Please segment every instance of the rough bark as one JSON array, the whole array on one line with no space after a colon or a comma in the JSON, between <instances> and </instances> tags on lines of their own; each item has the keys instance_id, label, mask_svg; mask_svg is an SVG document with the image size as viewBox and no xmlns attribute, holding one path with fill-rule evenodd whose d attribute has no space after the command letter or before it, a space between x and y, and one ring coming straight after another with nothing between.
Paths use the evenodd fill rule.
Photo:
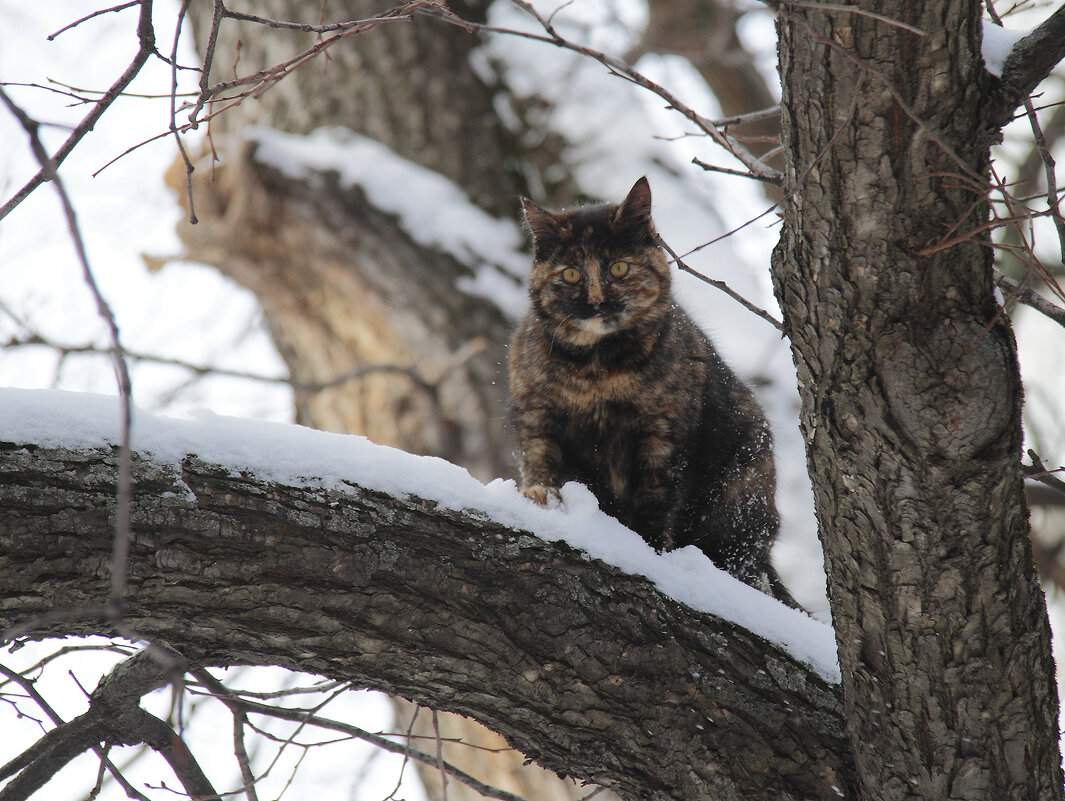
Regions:
<instances>
[{"instance_id":1,"label":"rough bark","mask_svg":"<svg viewBox=\"0 0 1065 801\"><path fill-rule=\"evenodd\" d=\"M949 248L938 243L984 224L990 136L985 117L990 88L980 55L980 3L957 0L936 4L879 3L869 9L925 31L924 37L876 18L810 5L781 7L779 26L787 173L785 227L775 256L774 281L799 374L802 414L841 664L846 716L863 799L942 798L1062 798L1055 685L1044 599L1033 569L1020 467L1020 384L1012 335L992 296L991 253L978 234Z\"/></svg>"},{"instance_id":2,"label":"rough bark","mask_svg":"<svg viewBox=\"0 0 1065 801\"><path fill-rule=\"evenodd\" d=\"M278 485L186 457L179 472L135 456L133 527L124 622L142 635L167 644L195 665L280 665L386 691L481 721L548 769L600 783L631 799L836 798L850 793L854 777L844 737L838 688L759 638L724 620L692 611L658 592L647 581L586 558L572 549L494 524L475 512L457 513L414 498L397 498L356 487L344 492ZM7 443L0 445L0 572L0 626L5 628L42 613L52 613L51 623L34 628L34 636L110 633L108 621L53 613L94 606L108 594L116 471L111 451L82 453Z\"/></svg>"}]
</instances>

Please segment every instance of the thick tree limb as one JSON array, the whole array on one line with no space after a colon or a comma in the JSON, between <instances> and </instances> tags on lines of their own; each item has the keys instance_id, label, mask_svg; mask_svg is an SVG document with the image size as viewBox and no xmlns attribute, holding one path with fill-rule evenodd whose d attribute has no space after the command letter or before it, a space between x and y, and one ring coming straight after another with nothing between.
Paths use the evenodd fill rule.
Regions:
<instances>
[{"instance_id":1,"label":"thick tree limb","mask_svg":"<svg viewBox=\"0 0 1065 801\"><path fill-rule=\"evenodd\" d=\"M200 665L275 664L372 687L476 718L549 769L609 786L631 799L836 798L854 785L837 688L764 641L729 622L690 610L655 590L647 581L585 558L569 548L415 499L395 498L353 486L349 493L276 485L186 457L179 474L136 456L126 620L139 632L169 644ZM110 452L77 453L12 443L0 446L0 626L5 628L41 613L96 604L106 595L116 457ZM107 621L55 617L34 636L105 632Z\"/></svg>"},{"instance_id":2,"label":"thick tree limb","mask_svg":"<svg viewBox=\"0 0 1065 801\"><path fill-rule=\"evenodd\" d=\"M1036 87L1047 77L1057 64L1065 58L1065 3L1046 20L1028 35L1016 43L1004 64L998 97L992 107L992 123L997 129L1008 122L1013 112Z\"/></svg>"}]
</instances>

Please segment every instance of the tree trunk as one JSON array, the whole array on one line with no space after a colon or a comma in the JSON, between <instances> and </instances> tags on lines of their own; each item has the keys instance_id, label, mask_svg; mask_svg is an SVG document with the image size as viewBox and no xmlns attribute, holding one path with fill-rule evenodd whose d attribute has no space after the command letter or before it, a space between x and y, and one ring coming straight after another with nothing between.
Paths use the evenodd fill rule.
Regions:
<instances>
[{"instance_id":1,"label":"tree trunk","mask_svg":"<svg viewBox=\"0 0 1065 801\"><path fill-rule=\"evenodd\" d=\"M992 295L991 252L978 228L988 219L986 180L992 129L986 118L990 90L980 53L980 3L967 0L945 3L860 3L871 11L922 30L923 36L888 21L837 7L781 6L779 22L787 174L785 226L775 256L774 279L799 376L805 434L841 665L846 716L863 799L1061 799L1062 795L1055 685L1044 599L1033 568L1020 466L1020 383L1012 333Z\"/></svg>"},{"instance_id":2,"label":"tree trunk","mask_svg":"<svg viewBox=\"0 0 1065 801\"><path fill-rule=\"evenodd\" d=\"M762 639L727 621L692 610L657 591L648 581L593 560L570 548L492 523L483 513L447 511L431 503L353 487L343 492L273 483L245 469L241 473L188 456L175 467L135 453L131 545L123 623L145 637L169 645L195 665L278 665L385 691L478 720L551 770L604 785L631 799L833 799L849 795L855 778L844 738L838 687ZM113 634L111 622L89 613L108 594L117 472L113 450L73 451L25 442L0 442L0 631L44 613L32 635Z\"/></svg>"}]
</instances>

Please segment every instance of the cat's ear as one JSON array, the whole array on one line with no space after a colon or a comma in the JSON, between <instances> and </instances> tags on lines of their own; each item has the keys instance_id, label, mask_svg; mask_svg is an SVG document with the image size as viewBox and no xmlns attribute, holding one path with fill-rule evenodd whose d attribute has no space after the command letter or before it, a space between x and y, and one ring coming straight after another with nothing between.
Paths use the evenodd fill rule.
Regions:
<instances>
[{"instance_id":1,"label":"cat's ear","mask_svg":"<svg viewBox=\"0 0 1065 801\"><path fill-rule=\"evenodd\" d=\"M526 225L533 238L534 252L537 259L554 250L560 238L560 231L558 221L554 215L526 198L520 197Z\"/></svg>"},{"instance_id":2,"label":"cat's ear","mask_svg":"<svg viewBox=\"0 0 1065 801\"><path fill-rule=\"evenodd\" d=\"M643 229L649 234L653 234L653 226L651 216L651 194L648 182L645 176L637 180L625 199L617 208L613 216L613 223L617 228Z\"/></svg>"}]
</instances>

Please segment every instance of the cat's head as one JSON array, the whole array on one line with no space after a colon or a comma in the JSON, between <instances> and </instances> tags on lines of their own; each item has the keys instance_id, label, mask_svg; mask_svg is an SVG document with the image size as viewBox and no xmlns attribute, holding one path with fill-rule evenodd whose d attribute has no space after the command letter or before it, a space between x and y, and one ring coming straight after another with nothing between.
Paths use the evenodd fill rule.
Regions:
<instances>
[{"instance_id":1,"label":"cat's head","mask_svg":"<svg viewBox=\"0 0 1065 801\"><path fill-rule=\"evenodd\" d=\"M640 178L620 204L597 204L572 211L550 212L523 198L524 218L533 238L534 263L530 279L530 296L534 311L550 328L553 338L579 346L593 345L611 334L657 323L665 316L671 303L669 266L657 243L651 216L651 194L646 178Z\"/></svg>"}]
</instances>

